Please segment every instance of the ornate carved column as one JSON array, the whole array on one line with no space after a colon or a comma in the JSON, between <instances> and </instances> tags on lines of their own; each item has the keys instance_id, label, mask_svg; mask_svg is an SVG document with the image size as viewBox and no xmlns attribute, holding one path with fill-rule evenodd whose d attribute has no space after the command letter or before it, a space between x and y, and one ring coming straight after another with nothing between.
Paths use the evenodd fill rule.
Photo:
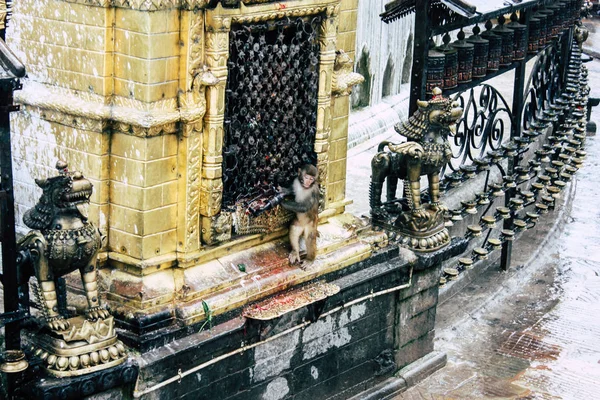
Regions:
<instances>
[{"instance_id":1,"label":"ornate carved column","mask_svg":"<svg viewBox=\"0 0 600 400\"><path fill-rule=\"evenodd\" d=\"M217 84L218 80L204 64L204 12L198 11L182 11L181 18L181 30L187 32L184 36L187 40L181 56L181 80L180 85L182 92L179 99L180 103L182 126L178 154L179 176L179 192L184 194L179 202L178 223L178 241L177 246L180 262L185 263L186 255L196 252L200 249L200 188L202 168L202 144L203 118L206 111L206 98L205 87Z\"/></svg>"},{"instance_id":2,"label":"ornate carved column","mask_svg":"<svg viewBox=\"0 0 600 400\"><path fill-rule=\"evenodd\" d=\"M206 63L214 75L219 81L217 85L207 88L207 110L204 120L204 128L202 146L202 169L200 189L200 206L202 238L205 242L210 243L214 242L212 226L217 222L218 215L221 209L221 203L223 187L222 178L222 167L223 127L225 107L225 88L227 76L227 64L229 48L229 33L231 25L231 18L218 15L222 8L219 4L216 9L211 12L207 13L206 24Z\"/></svg>"},{"instance_id":3,"label":"ornate carved column","mask_svg":"<svg viewBox=\"0 0 600 400\"><path fill-rule=\"evenodd\" d=\"M320 69L317 118L317 128L315 142L315 151L317 155L317 164L325 210L329 203L327 194L328 182L328 168L329 158L328 153L332 122L331 101L332 78L336 52L336 41L340 4L328 6L326 12L326 17L321 25L319 42L321 47L319 69Z\"/></svg>"}]
</instances>

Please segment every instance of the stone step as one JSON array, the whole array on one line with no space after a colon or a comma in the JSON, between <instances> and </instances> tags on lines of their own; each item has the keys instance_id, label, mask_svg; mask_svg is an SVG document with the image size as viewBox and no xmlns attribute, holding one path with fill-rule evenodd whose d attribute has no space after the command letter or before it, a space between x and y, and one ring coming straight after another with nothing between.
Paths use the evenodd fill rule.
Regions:
<instances>
[{"instance_id":1,"label":"stone step","mask_svg":"<svg viewBox=\"0 0 600 400\"><path fill-rule=\"evenodd\" d=\"M369 243L355 240L345 246L341 246L329 253L320 255L304 269L299 265L289 265L286 254L274 248L270 255L262 254L276 266L260 270L252 268L252 273L238 279L234 284L206 294L204 298L195 296L177 309L177 317L187 325L200 322L206 318L202 301L206 302L213 316L218 315L262 299L270 295L315 279L323 275L340 269L368 258L372 253L373 246Z\"/></svg>"},{"instance_id":2,"label":"stone step","mask_svg":"<svg viewBox=\"0 0 600 400\"><path fill-rule=\"evenodd\" d=\"M288 255L290 250L290 243L285 239L279 239L253 248L226 255L194 267L188 268L183 271L184 288L183 301L192 301L206 297L214 293L237 285L241 285L261 279L261 276L271 275L289 267ZM353 216L348 214L331 218L325 223L318 227L319 235L317 239L317 257L322 258L344 247L359 241L358 234L364 231L366 224L362 221L357 219ZM303 255L305 246L302 241L301 246L301 255Z\"/></svg>"}]
</instances>

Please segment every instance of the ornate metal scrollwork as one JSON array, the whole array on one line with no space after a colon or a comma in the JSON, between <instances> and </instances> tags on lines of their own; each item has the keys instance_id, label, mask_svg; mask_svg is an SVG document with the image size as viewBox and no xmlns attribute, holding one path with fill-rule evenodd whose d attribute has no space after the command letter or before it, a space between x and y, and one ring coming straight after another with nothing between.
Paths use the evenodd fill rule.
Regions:
<instances>
[{"instance_id":1,"label":"ornate metal scrollwork","mask_svg":"<svg viewBox=\"0 0 600 400\"><path fill-rule=\"evenodd\" d=\"M233 25L231 31L225 113L225 132L223 156L223 208L235 211L237 205L266 194L273 187L287 185L300 165L317 163L314 148L316 129L319 68L319 30L322 20L321 15L304 18L290 18L253 24Z\"/></svg>"},{"instance_id":2,"label":"ornate metal scrollwork","mask_svg":"<svg viewBox=\"0 0 600 400\"><path fill-rule=\"evenodd\" d=\"M504 139L505 132L510 132L513 124L513 118L510 107L500 92L490 85L484 84L456 95L453 100L458 102L460 107L464 110L461 118L456 125L456 131L450 134L449 140L453 149L453 156L447 166L451 171L457 171L461 165L470 164L476 159L484 157L488 151L494 151L499 149Z\"/></svg>"},{"instance_id":3,"label":"ornate metal scrollwork","mask_svg":"<svg viewBox=\"0 0 600 400\"><path fill-rule=\"evenodd\" d=\"M563 47L563 36L559 36L558 40L547 47L542 51L532 69L525 91L525 103L523 109L523 129L531 129L531 123L539 120L544 110L548 109L551 101L556 98L563 88L561 74L562 66L566 60L563 60L560 49Z\"/></svg>"}]
</instances>

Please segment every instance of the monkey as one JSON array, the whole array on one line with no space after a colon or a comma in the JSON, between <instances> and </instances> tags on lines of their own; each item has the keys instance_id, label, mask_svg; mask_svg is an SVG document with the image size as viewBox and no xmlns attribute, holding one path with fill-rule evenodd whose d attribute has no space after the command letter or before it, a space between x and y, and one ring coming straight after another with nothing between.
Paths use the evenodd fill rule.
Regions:
<instances>
[{"instance_id":1,"label":"monkey","mask_svg":"<svg viewBox=\"0 0 600 400\"><path fill-rule=\"evenodd\" d=\"M291 264L300 262L299 247L300 237L304 236L307 251L306 258L307 261L313 261L316 257L316 248L318 217L319 195L319 184L317 178L318 172L316 166L307 164L298 169L298 175L289 188L279 188L284 195L293 194L295 200L283 200L282 207L297 214L289 229L289 238L292 250L289 256L289 260Z\"/></svg>"}]
</instances>

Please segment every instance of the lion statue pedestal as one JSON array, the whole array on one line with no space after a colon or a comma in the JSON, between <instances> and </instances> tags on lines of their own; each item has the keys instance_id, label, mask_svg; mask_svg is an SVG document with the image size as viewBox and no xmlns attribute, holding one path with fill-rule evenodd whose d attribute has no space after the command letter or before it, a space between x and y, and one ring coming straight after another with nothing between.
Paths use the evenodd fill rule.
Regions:
<instances>
[{"instance_id":1,"label":"lion statue pedestal","mask_svg":"<svg viewBox=\"0 0 600 400\"><path fill-rule=\"evenodd\" d=\"M380 144L378 150L371 163L372 171L370 189L370 205L373 224L400 235L400 242L415 251L428 252L437 250L451 243L448 230L444 226L444 214L448 209L440 202L439 195L440 170L451 159L452 154L447 138L456 122L462 116L462 110L448 98L443 97L439 88L434 88L431 101L418 101L418 110L406 121L395 126L397 132L410 141L398 144L385 141ZM423 174L428 178L430 203L422 205L420 179ZM396 189L400 178L404 183L404 199L396 199ZM383 184L387 182L387 201L383 204L381 200Z\"/></svg>"},{"instance_id":2,"label":"lion statue pedestal","mask_svg":"<svg viewBox=\"0 0 600 400\"><path fill-rule=\"evenodd\" d=\"M69 329L62 331L56 331L35 337L35 342L30 346L33 354L41 359L47 371L58 377L68 377L81 375L116 366L124 362L127 358L125 347L117 338L112 316L105 319L99 319L92 322L81 316L76 316L67 320L70 325Z\"/></svg>"},{"instance_id":3,"label":"lion statue pedestal","mask_svg":"<svg viewBox=\"0 0 600 400\"><path fill-rule=\"evenodd\" d=\"M69 172L65 162L59 160L56 165L59 175L45 179L35 181L44 192L36 205L25 213L22 221L32 230L18 243L21 263L32 268L37 280L37 294L45 324L44 329L32 339L33 355L41 358L48 372L56 376L76 376L118 365L126 360L125 348L116 336L113 318L100 303L97 281L97 256L102 244L101 233L87 218L87 209L93 188L92 183L79 172ZM67 318L60 306L56 280L75 270L79 270L88 305L85 315Z\"/></svg>"}]
</instances>

